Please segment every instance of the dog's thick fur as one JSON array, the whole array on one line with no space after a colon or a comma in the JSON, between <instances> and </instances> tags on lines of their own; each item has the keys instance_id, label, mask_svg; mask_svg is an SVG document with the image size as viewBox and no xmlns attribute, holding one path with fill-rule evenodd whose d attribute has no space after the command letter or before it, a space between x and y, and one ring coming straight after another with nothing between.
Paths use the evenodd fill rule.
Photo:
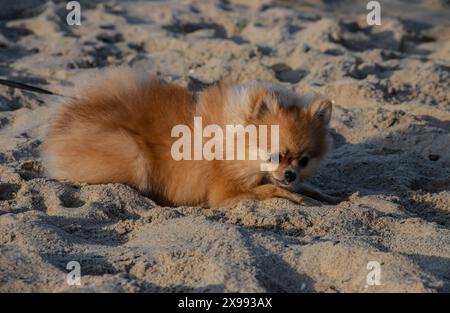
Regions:
<instances>
[{"instance_id":1,"label":"dog's thick fur","mask_svg":"<svg viewBox=\"0 0 450 313\"><path fill-rule=\"evenodd\" d=\"M49 175L55 178L76 182L99 183L123 183L136 187L159 203L169 205L203 205L211 207L233 206L242 199L263 199L279 197L301 202L303 197L291 191L299 183L312 174L325 154L328 146L328 125L331 114L331 102L325 99L307 100L279 86L264 82L252 82L244 85L220 84L209 87L196 98L185 89L174 84L165 84L152 79L140 79L130 69L120 68L109 72L82 91L78 99L64 103L50 125L44 144L44 159ZM193 116L202 116L203 125L216 124L223 127L228 124L279 125L280 135L279 146L281 158L278 169L272 173L262 172L259 165L264 161L236 160L173 160L170 149L176 138L171 137L171 130L176 125L184 124L193 129ZM286 170L296 173L295 181L286 183L283 176Z\"/></svg>"}]
</instances>

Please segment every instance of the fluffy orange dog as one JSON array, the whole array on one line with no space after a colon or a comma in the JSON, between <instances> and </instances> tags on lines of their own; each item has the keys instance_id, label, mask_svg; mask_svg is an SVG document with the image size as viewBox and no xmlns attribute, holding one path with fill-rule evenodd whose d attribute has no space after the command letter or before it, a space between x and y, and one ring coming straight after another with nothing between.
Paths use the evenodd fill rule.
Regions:
<instances>
[{"instance_id":1,"label":"fluffy orange dog","mask_svg":"<svg viewBox=\"0 0 450 313\"><path fill-rule=\"evenodd\" d=\"M131 70L122 68L111 71L83 90L79 98L63 105L51 123L44 145L44 161L50 177L76 182L99 183L123 183L136 187L159 203L167 205L202 205L212 207L229 207L244 199L265 199L275 197L285 198L298 203L302 201L302 196L294 192L302 189L300 183L315 171L326 152L328 144L328 124L331 116L332 104L328 99L318 99L308 102L303 98L279 86L264 82L252 82L241 86L226 84L209 87L196 98L184 88L173 84L164 84L152 79L140 79ZM279 125L279 151L268 151L280 157L278 168L271 172L261 172L260 165L268 160L174 160L170 150L177 138L170 136L174 125L186 125L192 129L194 116L202 116L203 124L230 125ZM313 190L303 189L304 193L323 201L336 202L334 197L327 196Z\"/></svg>"}]
</instances>

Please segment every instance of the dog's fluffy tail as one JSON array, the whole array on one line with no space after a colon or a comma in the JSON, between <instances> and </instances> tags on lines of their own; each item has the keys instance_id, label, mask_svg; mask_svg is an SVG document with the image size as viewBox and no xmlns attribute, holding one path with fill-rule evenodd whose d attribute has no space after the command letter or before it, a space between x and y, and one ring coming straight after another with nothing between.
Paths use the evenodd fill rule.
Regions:
<instances>
[{"instance_id":1,"label":"dog's fluffy tail","mask_svg":"<svg viewBox=\"0 0 450 313\"><path fill-rule=\"evenodd\" d=\"M132 184L143 189L147 189L147 165L136 142L124 126L126 121L138 113L129 108L133 101L143 88L147 88L152 82L151 78L140 73L127 68L116 68L88 78L84 77L77 86L76 99L65 100L58 108L47 130L43 147L43 160L47 175L54 178L80 182L97 183L116 182Z\"/></svg>"}]
</instances>

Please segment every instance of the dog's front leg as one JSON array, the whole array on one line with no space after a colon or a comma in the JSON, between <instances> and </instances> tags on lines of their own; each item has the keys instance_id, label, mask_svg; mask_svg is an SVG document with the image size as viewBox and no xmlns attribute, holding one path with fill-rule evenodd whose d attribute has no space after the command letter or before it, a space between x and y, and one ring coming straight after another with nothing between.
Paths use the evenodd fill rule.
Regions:
<instances>
[{"instance_id":1,"label":"dog's front leg","mask_svg":"<svg viewBox=\"0 0 450 313\"><path fill-rule=\"evenodd\" d=\"M252 192L256 197L257 199L261 200L265 199L274 198L274 197L287 199L296 203L302 203L304 198L300 195L292 192L288 190L282 188L275 185L269 184L265 184L255 187L252 191Z\"/></svg>"},{"instance_id":2,"label":"dog's front leg","mask_svg":"<svg viewBox=\"0 0 450 313\"><path fill-rule=\"evenodd\" d=\"M270 184L265 184L263 185L257 186L252 189L248 191L232 192L222 194L221 198L213 197L215 198L210 199L209 203L211 207L232 207L239 203L240 201L245 200L263 200L273 198L282 198L287 199L296 203L302 203L303 199L303 196L289 191L280 187Z\"/></svg>"},{"instance_id":3,"label":"dog's front leg","mask_svg":"<svg viewBox=\"0 0 450 313\"><path fill-rule=\"evenodd\" d=\"M321 202L325 202L331 204L338 204L344 200L346 199L344 198L340 198L333 196L328 195L321 192L309 186L305 185L300 185L302 186L298 187L296 191L306 196L319 201Z\"/></svg>"}]
</instances>

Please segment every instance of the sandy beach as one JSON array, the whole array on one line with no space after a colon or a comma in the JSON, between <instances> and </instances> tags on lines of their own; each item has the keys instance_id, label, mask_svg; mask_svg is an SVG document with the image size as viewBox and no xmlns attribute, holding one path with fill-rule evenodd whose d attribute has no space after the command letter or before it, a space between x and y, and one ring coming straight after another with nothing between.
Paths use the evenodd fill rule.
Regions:
<instances>
[{"instance_id":1,"label":"sandy beach","mask_svg":"<svg viewBox=\"0 0 450 313\"><path fill-rule=\"evenodd\" d=\"M279 198L266 201L245 201L233 209L207 209L199 207L162 207L129 186L118 184L93 185L75 184L46 177L41 152L46 126L63 98L0 86L0 292L450 292L450 19L449 1L381 1L381 26L367 26L365 1L245 1L241 0L205 1L81 1L81 25L68 26L66 1L25 0L8 2L0 13L0 78L15 80L68 96L77 95L77 83L107 68L123 65L144 70L193 90L222 79L244 82L255 79L278 82L299 93L317 92L335 100L331 122L333 146L319 172L307 182L330 195L349 195L349 199L337 205L326 205L308 198L302 206ZM66 265L72 261L80 262L81 285L68 285ZM380 281L370 285L371 268L368 263L378 265Z\"/></svg>"}]
</instances>

